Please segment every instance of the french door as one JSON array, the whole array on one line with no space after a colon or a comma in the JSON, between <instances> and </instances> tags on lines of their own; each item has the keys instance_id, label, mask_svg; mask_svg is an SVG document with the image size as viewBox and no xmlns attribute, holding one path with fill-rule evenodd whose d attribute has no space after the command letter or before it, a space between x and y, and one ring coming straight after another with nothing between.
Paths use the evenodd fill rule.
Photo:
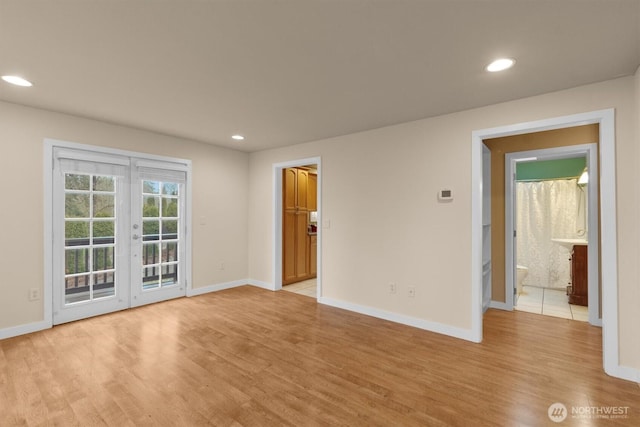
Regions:
<instances>
[{"instance_id":1,"label":"french door","mask_svg":"<svg viewBox=\"0 0 640 427\"><path fill-rule=\"evenodd\" d=\"M186 205L185 201L187 173L180 165L165 162L61 148L54 148L53 201L53 323L57 324L186 295Z\"/></svg>"},{"instance_id":2,"label":"french door","mask_svg":"<svg viewBox=\"0 0 640 427\"><path fill-rule=\"evenodd\" d=\"M131 268L131 306L137 306L186 295L185 276L184 272L186 251L185 238L185 190L186 176L184 171L162 169L160 163L141 160L134 160L132 171L132 224L131 247L132 253Z\"/></svg>"}]
</instances>

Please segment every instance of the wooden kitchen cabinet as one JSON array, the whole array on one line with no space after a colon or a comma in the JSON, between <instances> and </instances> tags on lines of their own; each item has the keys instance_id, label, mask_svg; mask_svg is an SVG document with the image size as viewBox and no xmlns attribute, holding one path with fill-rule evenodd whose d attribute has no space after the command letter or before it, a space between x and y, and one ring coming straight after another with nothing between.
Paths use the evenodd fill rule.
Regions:
<instances>
[{"instance_id":1,"label":"wooden kitchen cabinet","mask_svg":"<svg viewBox=\"0 0 640 427\"><path fill-rule=\"evenodd\" d=\"M315 277L311 270L309 223L309 195L310 189L309 180L310 174L308 170L299 168L288 168L283 170L283 285L285 285ZM316 193L312 183L311 193Z\"/></svg>"},{"instance_id":2,"label":"wooden kitchen cabinet","mask_svg":"<svg viewBox=\"0 0 640 427\"><path fill-rule=\"evenodd\" d=\"M307 206L309 211L317 211L317 174L309 173L308 178Z\"/></svg>"},{"instance_id":3,"label":"wooden kitchen cabinet","mask_svg":"<svg viewBox=\"0 0 640 427\"><path fill-rule=\"evenodd\" d=\"M568 288L568 295L569 303L572 304L584 306L588 306L588 245L574 245L571 254L571 284Z\"/></svg>"},{"instance_id":4,"label":"wooden kitchen cabinet","mask_svg":"<svg viewBox=\"0 0 640 427\"><path fill-rule=\"evenodd\" d=\"M309 235L309 267L310 277L317 277L317 235Z\"/></svg>"}]
</instances>

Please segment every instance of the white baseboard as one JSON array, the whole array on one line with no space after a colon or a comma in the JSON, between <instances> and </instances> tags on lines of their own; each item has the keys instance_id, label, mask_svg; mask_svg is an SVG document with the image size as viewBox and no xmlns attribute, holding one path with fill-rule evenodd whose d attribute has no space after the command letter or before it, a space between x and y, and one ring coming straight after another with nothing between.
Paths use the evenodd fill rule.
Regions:
<instances>
[{"instance_id":1,"label":"white baseboard","mask_svg":"<svg viewBox=\"0 0 640 427\"><path fill-rule=\"evenodd\" d=\"M210 285L187 290L187 295L188 297L200 295L208 293L213 292L229 289L241 286L249 285L257 287L268 290L274 290L273 284L252 279L241 279L233 281Z\"/></svg>"},{"instance_id":2,"label":"white baseboard","mask_svg":"<svg viewBox=\"0 0 640 427\"><path fill-rule=\"evenodd\" d=\"M249 279L248 278L247 283L253 286L254 286L268 290L275 291L275 288L273 284L253 279Z\"/></svg>"},{"instance_id":3,"label":"white baseboard","mask_svg":"<svg viewBox=\"0 0 640 427\"><path fill-rule=\"evenodd\" d=\"M614 377L634 382L640 384L640 370L634 368L618 365L611 371L606 370L606 373L611 376Z\"/></svg>"},{"instance_id":4,"label":"white baseboard","mask_svg":"<svg viewBox=\"0 0 640 427\"><path fill-rule=\"evenodd\" d=\"M237 287L249 284L249 280L245 279L240 279L242 280L238 280L216 284L190 289L187 290L187 297L195 296L218 291Z\"/></svg>"},{"instance_id":5,"label":"white baseboard","mask_svg":"<svg viewBox=\"0 0 640 427\"><path fill-rule=\"evenodd\" d=\"M463 339L468 341L477 342L473 335L472 329L464 329L403 315L378 309L324 297L319 297L317 302L327 305L390 321L453 337Z\"/></svg>"},{"instance_id":6,"label":"white baseboard","mask_svg":"<svg viewBox=\"0 0 640 427\"><path fill-rule=\"evenodd\" d=\"M6 328L0 329L0 339L4 339L26 334L43 330L48 329L52 327L52 323L45 321L40 321Z\"/></svg>"},{"instance_id":7,"label":"white baseboard","mask_svg":"<svg viewBox=\"0 0 640 427\"><path fill-rule=\"evenodd\" d=\"M500 302L491 300L489 306L489 308L493 308L503 310L512 311L512 308L508 308L510 307L504 302Z\"/></svg>"}]
</instances>

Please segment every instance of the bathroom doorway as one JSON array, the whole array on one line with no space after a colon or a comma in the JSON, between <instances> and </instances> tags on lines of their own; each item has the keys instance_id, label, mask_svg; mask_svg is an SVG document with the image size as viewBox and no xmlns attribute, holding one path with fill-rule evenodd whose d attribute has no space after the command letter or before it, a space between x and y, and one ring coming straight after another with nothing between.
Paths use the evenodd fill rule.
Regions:
<instances>
[{"instance_id":1,"label":"bathroom doorway","mask_svg":"<svg viewBox=\"0 0 640 427\"><path fill-rule=\"evenodd\" d=\"M526 143L532 142L532 136L544 132L561 132L552 146L567 145L564 132L570 132L590 126L596 126L593 139L581 143L598 142L598 148L600 223L600 260L601 308L603 347L603 369L610 375L621 378L633 379L627 369L619 364L619 340L617 250L615 126L615 109L601 110L472 131L472 266L473 276L472 333L475 341L482 342L483 316L482 306L483 276L483 174L485 168L483 164L483 146L494 140L503 140L504 145L491 148L491 201L491 215L498 214L503 218L492 218L492 237L491 242L492 272L490 307L507 310L505 290L505 255L504 251L505 235L504 219L505 169L504 153L518 150L511 149L514 145L504 140L516 136ZM543 147L529 145L529 150ZM495 185L498 180L502 182L502 186ZM498 250L501 245L502 253Z\"/></svg>"},{"instance_id":2,"label":"bathroom doorway","mask_svg":"<svg viewBox=\"0 0 640 427\"><path fill-rule=\"evenodd\" d=\"M508 153L505 157L506 182L505 189L505 290L508 305L517 310L576 320L587 321L593 325L600 326L599 245L597 143Z\"/></svg>"}]
</instances>

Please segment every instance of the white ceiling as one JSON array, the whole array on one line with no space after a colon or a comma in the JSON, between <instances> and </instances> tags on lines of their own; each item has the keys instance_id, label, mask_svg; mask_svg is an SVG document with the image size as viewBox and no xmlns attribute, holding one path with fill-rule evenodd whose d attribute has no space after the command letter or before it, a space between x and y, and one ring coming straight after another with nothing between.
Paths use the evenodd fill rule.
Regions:
<instances>
[{"instance_id":1,"label":"white ceiling","mask_svg":"<svg viewBox=\"0 0 640 427\"><path fill-rule=\"evenodd\" d=\"M0 82L0 100L73 114L248 151L252 151L326 138L529 96L633 74L640 64L640 0L209 0L0 0L0 74L19 74L35 83L33 88L19 88ZM502 56L517 58L516 67L501 74L487 74L483 69L490 60ZM235 132L247 137L239 143L230 139Z\"/></svg>"}]
</instances>

